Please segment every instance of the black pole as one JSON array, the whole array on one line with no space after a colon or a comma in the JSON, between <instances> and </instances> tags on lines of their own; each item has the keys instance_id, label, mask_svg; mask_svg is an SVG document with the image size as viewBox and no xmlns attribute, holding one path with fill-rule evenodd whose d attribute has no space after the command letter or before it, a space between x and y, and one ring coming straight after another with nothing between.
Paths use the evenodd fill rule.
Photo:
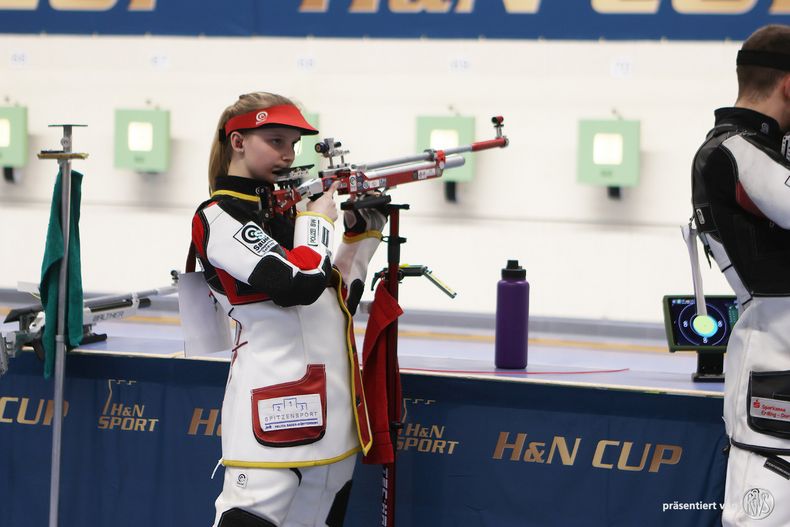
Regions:
<instances>
[{"instance_id":1,"label":"black pole","mask_svg":"<svg viewBox=\"0 0 790 527\"><path fill-rule=\"evenodd\" d=\"M387 328L386 341L386 382L388 402L388 419L390 423L390 431L393 450L393 462L383 466L382 483L382 526L395 527L396 477L396 468L395 457L397 453L397 442L400 425L399 414L401 402L396 389L399 377L399 370L397 357L398 339L398 322L396 318ZM388 255L388 268L385 280L387 289L390 295L397 301L399 285L400 247L407 240L399 236L399 213L401 209L408 209L409 205L397 205L389 204L389 236L387 241Z\"/></svg>"}]
</instances>

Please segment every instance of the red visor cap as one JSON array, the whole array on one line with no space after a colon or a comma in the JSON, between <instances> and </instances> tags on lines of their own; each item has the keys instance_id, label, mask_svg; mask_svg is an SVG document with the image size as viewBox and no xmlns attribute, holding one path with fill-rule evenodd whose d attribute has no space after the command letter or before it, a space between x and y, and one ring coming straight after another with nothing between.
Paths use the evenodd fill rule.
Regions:
<instances>
[{"instance_id":1,"label":"red visor cap","mask_svg":"<svg viewBox=\"0 0 790 527\"><path fill-rule=\"evenodd\" d=\"M313 127L306 121L301 113L296 106L290 105L278 105L267 108L253 111L231 118L224 126L225 136L229 136L233 131L256 128L264 126L276 125L285 126L297 129L304 135L315 135L320 132Z\"/></svg>"}]
</instances>

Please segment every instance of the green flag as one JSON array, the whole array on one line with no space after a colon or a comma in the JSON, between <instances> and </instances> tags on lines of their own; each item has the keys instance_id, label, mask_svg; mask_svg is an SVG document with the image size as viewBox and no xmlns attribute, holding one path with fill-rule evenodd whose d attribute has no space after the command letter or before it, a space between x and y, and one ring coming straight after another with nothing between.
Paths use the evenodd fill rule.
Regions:
<instances>
[{"instance_id":1,"label":"green flag","mask_svg":"<svg viewBox=\"0 0 790 527\"><path fill-rule=\"evenodd\" d=\"M61 220L62 173L59 171L54 190L41 275L40 292L45 315L45 324L42 341L45 353L44 377L48 378L52 375L55 358L60 267L64 256L64 244ZM83 296L81 276L79 224L82 175L72 170L71 175L71 201L70 228L68 254L66 316L66 340L67 348L76 347L81 342L83 331Z\"/></svg>"}]
</instances>

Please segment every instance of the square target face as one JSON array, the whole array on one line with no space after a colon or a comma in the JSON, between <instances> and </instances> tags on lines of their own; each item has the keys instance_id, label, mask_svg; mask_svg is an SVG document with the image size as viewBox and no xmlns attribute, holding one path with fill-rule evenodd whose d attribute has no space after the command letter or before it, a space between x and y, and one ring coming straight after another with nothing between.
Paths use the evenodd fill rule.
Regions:
<instances>
[{"instance_id":1,"label":"square target face","mask_svg":"<svg viewBox=\"0 0 790 527\"><path fill-rule=\"evenodd\" d=\"M139 110L117 109L115 113L115 167L147 173L160 173L165 172L169 169L170 147L170 111L158 110Z\"/></svg>"},{"instance_id":2,"label":"square target face","mask_svg":"<svg viewBox=\"0 0 790 527\"><path fill-rule=\"evenodd\" d=\"M441 150L470 144L474 142L475 124L475 117L457 116L417 116L417 151L423 151L427 149ZM447 170L442 174L442 181L467 182L473 179L475 171L475 156L464 152L465 163L461 166Z\"/></svg>"},{"instance_id":3,"label":"square target face","mask_svg":"<svg viewBox=\"0 0 790 527\"><path fill-rule=\"evenodd\" d=\"M27 123L27 107L0 107L0 167L20 168L25 166L27 159L28 138Z\"/></svg>"},{"instance_id":4,"label":"square target face","mask_svg":"<svg viewBox=\"0 0 790 527\"><path fill-rule=\"evenodd\" d=\"M578 183L611 187L632 187L638 184L640 169L640 122L631 120L580 120L578 131L577 166L577 179Z\"/></svg>"}]
</instances>

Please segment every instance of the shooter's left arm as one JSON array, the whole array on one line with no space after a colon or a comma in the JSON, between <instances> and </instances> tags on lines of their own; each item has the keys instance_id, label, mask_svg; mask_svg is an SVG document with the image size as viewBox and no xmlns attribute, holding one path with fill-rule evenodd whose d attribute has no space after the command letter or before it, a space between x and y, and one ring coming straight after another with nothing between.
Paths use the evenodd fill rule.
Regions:
<instances>
[{"instance_id":1,"label":"shooter's left arm","mask_svg":"<svg viewBox=\"0 0 790 527\"><path fill-rule=\"evenodd\" d=\"M345 230L342 241L334 260L334 264L340 271L347 286L346 304L350 312L354 314L364 290L368 266L371 259L382 239L382 232L387 220L385 213L377 209L362 209L360 210L349 210L344 213L344 222Z\"/></svg>"}]
</instances>

